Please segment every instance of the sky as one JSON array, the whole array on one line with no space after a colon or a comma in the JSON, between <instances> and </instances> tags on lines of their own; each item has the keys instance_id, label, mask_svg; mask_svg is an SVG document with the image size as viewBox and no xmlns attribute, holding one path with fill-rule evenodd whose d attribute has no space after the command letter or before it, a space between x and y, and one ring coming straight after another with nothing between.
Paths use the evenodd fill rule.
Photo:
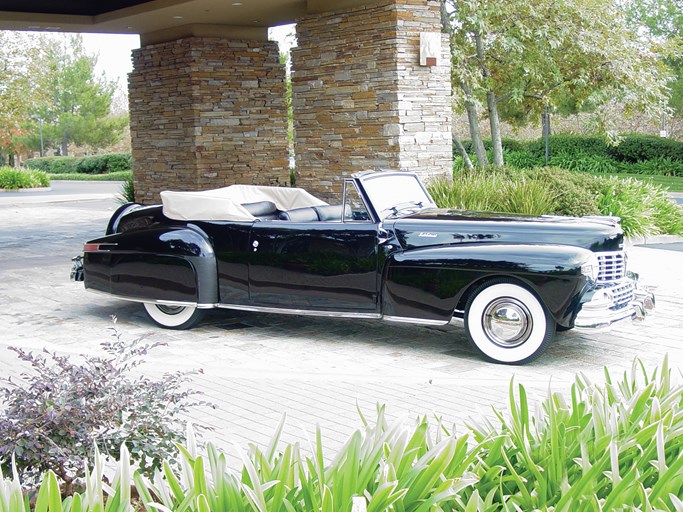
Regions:
<instances>
[{"instance_id":1,"label":"sky","mask_svg":"<svg viewBox=\"0 0 683 512\"><path fill-rule=\"evenodd\" d=\"M94 54L98 56L96 70L99 73L104 73L110 81L118 81L119 87L127 88L127 74L132 71L132 62L131 51L140 46L138 35L99 34L82 33L85 50L89 54Z\"/></svg>"}]
</instances>

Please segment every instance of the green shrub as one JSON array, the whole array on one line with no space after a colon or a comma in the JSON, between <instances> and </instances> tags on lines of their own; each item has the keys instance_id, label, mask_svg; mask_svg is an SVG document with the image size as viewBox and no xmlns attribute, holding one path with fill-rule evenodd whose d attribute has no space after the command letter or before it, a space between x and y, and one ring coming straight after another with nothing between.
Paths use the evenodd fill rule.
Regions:
<instances>
[{"instance_id":1,"label":"green shrub","mask_svg":"<svg viewBox=\"0 0 683 512\"><path fill-rule=\"evenodd\" d=\"M24 164L27 168L41 171L52 174L64 174L77 172L78 157L54 157L45 157L30 159L25 161Z\"/></svg>"},{"instance_id":2,"label":"green shrub","mask_svg":"<svg viewBox=\"0 0 683 512\"><path fill-rule=\"evenodd\" d=\"M453 182L437 180L429 184L429 191L439 207L481 211L494 211L537 215L548 214L577 216L594 215L619 216L626 237L683 233L683 210L670 199L665 190L658 186L631 178L622 179L568 171L557 167L541 167L524 171L510 168L454 172Z\"/></svg>"},{"instance_id":3,"label":"green shrub","mask_svg":"<svg viewBox=\"0 0 683 512\"><path fill-rule=\"evenodd\" d=\"M486 178L482 171L476 171L470 172L464 171L454 173L453 182L443 179L437 179L428 184L428 189L433 199L439 207L478 211L494 211L497 203L499 179L494 177Z\"/></svg>"},{"instance_id":4,"label":"green shrub","mask_svg":"<svg viewBox=\"0 0 683 512\"><path fill-rule=\"evenodd\" d=\"M46 157L30 159L25 162L25 166L30 168L40 170L52 174L67 174L71 173L92 174L100 174L114 172L118 172L132 169L132 158L130 153L112 153L97 156L77 157Z\"/></svg>"},{"instance_id":5,"label":"green shrub","mask_svg":"<svg viewBox=\"0 0 683 512\"><path fill-rule=\"evenodd\" d=\"M48 187L50 183L48 176L43 172L18 169L10 167L0 167L0 189L12 190L16 190L28 188L33 188Z\"/></svg>"},{"instance_id":6,"label":"green shrub","mask_svg":"<svg viewBox=\"0 0 683 512\"><path fill-rule=\"evenodd\" d=\"M132 155L129 153L110 153L102 156L106 161L107 172L118 172L122 171L131 170L133 167Z\"/></svg>"},{"instance_id":7,"label":"green shrub","mask_svg":"<svg viewBox=\"0 0 683 512\"><path fill-rule=\"evenodd\" d=\"M162 343L146 343L140 338L127 343L115 329L110 339L101 344L105 357L83 356L76 361L44 350L42 355L35 355L18 348L11 348L21 360L32 366L32 374L23 374L20 381L4 379L0 394L4 406L0 414L0 460L14 460L19 474L27 481L35 482L44 471L52 469L66 485L72 485L82 467L82 460L89 455L94 445L115 458L122 443L127 443L136 464L144 471L161 468L163 460L174 451L174 443L184 441L184 417L190 407L199 403L192 398L195 393L187 390L186 383L193 371L165 374L159 381L141 375L137 369L148 352Z\"/></svg>"},{"instance_id":8,"label":"green shrub","mask_svg":"<svg viewBox=\"0 0 683 512\"><path fill-rule=\"evenodd\" d=\"M540 166L544 164L544 159L536 157L525 151L512 151L504 153L505 164L511 167L519 169L529 169Z\"/></svg>"},{"instance_id":9,"label":"green shrub","mask_svg":"<svg viewBox=\"0 0 683 512\"><path fill-rule=\"evenodd\" d=\"M571 172L557 167L543 167L528 171L529 178L540 181L550 190L555 199L551 209L546 212L558 215L578 216L591 215L599 215L600 211L598 207L597 196L602 182L593 176Z\"/></svg>"},{"instance_id":10,"label":"green shrub","mask_svg":"<svg viewBox=\"0 0 683 512\"><path fill-rule=\"evenodd\" d=\"M683 207L670 199L667 193L661 187L651 186L652 191L649 198L652 206L652 221L659 233L677 235L683 233Z\"/></svg>"},{"instance_id":11,"label":"green shrub","mask_svg":"<svg viewBox=\"0 0 683 512\"><path fill-rule=\"evenodd\" d=\"M559 134L549 136L549 153L551 158L556 156L563 155L575 156L577 155L598 156L607 157L609 144L605 137L597 136L588 136L568 134ZM533 156L537 158L545 158L545 139L541 137L527 144L527 151Z\"/></svg>"},{"instance_id":12,"label":"green shrub","mask_svg":"<svg viewBox=\"0 0 683 512\"><path fill-rule=\"evenodd\" d=\"M658 159L666 159L679 162L683 162L683 142L652 135L636 134L629 134L624 137L618 145L609 148L608 154L617 160L628 162L639 162Z\"/></svg>"},{"instance_id":13,"label":"green shrub","mask_svg":"<svg viewBox=\"0 0 683 512\"><path fill-rule=\"evenodd\" d=\"M618 380L613 380L609 372L605 370L606 385L595 385L579 374L571 390L571 396L566 398L558 393L551 393L535 414L523 387L510 384L509 414L496 413L499 423L486 423L472 428L480 465L475 472L479 479L472 489L478 492L483 506L485 497L496 505L489 510L680 510L682 505L683 479L683 386L676 384L666 358L661 369L650 374L638 361Z\"/></svg>"},{"instance_id":14,"label":"green shrub","mask_svg":"<svg viewBox=\"0 0 683 512\"><path fill-rule=\"evenodd\" d=\"M107 162L104 157L96 156L91 156L87 157L83 157L78 159L76 166L76 172L84 174L103 174L108 171L107 166Z\"/></svg>"},{"instance_id":15,"label":"green shrub","mask_svg":"<svg viewBox=\"0 0 683 512\"><path fill-rule=\"evenodd\" d=\"M526 151L528 142L508 138L501 138L502 146L504 151ZM465 149L469 154L473 154L473 145L470 139L462 140L462 143ZM492 143L490 138L484 138L482 141L486 150L491 152L492 148ZM456 149L454 154L459 155L459 151Z\"/></svg>"},{"instance_id":16,"label":"green shrub","mask_svg":"<svg viewBox=\"0 0 683 512\"><path fill-rule=\"evenodd\" d=\"M122 185L119 193L116 198L116 201L121 204L135 202L135 193L134 180L133 176L132 171Z\"/></svg>"},{"instance_id":17,"label":"green shrub","mask_svg":"<svg viewBox=\"0 0 683 512\"><path fill-rule=\"evenodd\" d=\"M85 494L61 497L56 475L48 470L38 491L34 510L66 511L131 510L131 486L139 497L136 510L197 511L222 510L274 512L351 511L355 499L367 503L368 512L400 511L425 512L535 510L637 510L680 511L683 505L683 389L665 358L661 368L650 372L638 361L618 381L605 369L605 384L593 384L578 374L568 396L551 392L536 408L529 402L525 388L510 381L508 411L493 410L498 421L474 421L465 435L458 437L439 420L432 425L423 417L414 422L387 422L384 407L378 405L375 423L371 425L358 409L363 427L352 434L342 448L331 457L324 451L319 427L308 457L296 442L278 449L284 426L284 416L266 449L252 445L247 454L234 445L242 464L240 472L228 470L226 456L209 443L206 453L200 453L189 430L187 447L179 447L181 462L175 471L168 463L151 479L132 471L126 446L121 446L118 468L109 486L103 485L103 462L96 454L92 472L87 472ZM28 500L24 501L19 477L0 482L0 504L17 504L8 510L30 510Z\"/></svg>"},{"instance_id":18,"label":"green shrub","mask_svg":"<svg viewBox=\"0 0 683 512\"><path fill-rule=\"evenodd\" d=\"M656 158L638 162L619 162L619 171L624 173L645 175L652 176L674 176L683 177L683 161L678 161L667 158Z\"/></svg>"},{"instance_id":19,"label":"green shrub","mask_svg":"<svg viewBox=\"0 0 683 512\"><path fill-rule=\"evenodd\" d=\"M441 207L480 211L492 211L536 215L547 213L552 206L554 199L553 193L541 183L526 179L523 174L507 169L488 169L469 172L454 173L453 182L442 180L436 180L430 184L429 190L436 203Z\"/></svg>"},{"instance_id":20,"label":"green shrub","mask_svg":"<svg viewBox=\"0 0 683 512\"><path fill-rule=\"evenodd\" d=\"M550 161L551 166L560 167L567 170L572 171L584 172L596 174L610 174L618 171L617 163L609 158L603 156L580 154L573 155L567 154L563 154L551 157Z\"/></svg>"},{"instance_id":21,"label":"green shrub","mask_svg":"<svg viewBox=\"0 0 683 512\"><path fill-rule=\"evenodd\" d=\"M615 177L606 179L598 197L598 204L602 214L620 217L622 227L629 236L647 236L659 234L662 232L658 224L677 224L676 217L680 217L680 210L678 210L679 215L670 218L674 210L661 211L661 198L666 202L671 202L658 187L631 178L621 179ZM660 211L655 210L659 207ZM659 219L656 223L655 219Z\"/></svg>"}]
</instances>

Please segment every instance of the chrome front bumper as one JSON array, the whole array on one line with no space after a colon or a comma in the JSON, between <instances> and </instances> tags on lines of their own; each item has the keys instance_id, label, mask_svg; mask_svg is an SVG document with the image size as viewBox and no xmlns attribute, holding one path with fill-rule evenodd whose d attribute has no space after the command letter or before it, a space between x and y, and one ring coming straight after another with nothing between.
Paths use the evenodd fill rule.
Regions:
<instances>
[{"instance_id":1,"label":"chrome front bumper","mask_svg":"<svg viewBox=\"0 0 683 512\"><path fill-rule=\"evenodd\" d=\"M597 330L606 329L618 322L629 319L638 323L655 310L655 296L651 291L638 282L638 276L632 273L628 278L612 286L598 288L592 292L590 299L583 303L574 323L574 328L582 330ZM615 302L613 290L630 281L633 286L631 299L621 307Z\"/></svg>"}]
</instances>

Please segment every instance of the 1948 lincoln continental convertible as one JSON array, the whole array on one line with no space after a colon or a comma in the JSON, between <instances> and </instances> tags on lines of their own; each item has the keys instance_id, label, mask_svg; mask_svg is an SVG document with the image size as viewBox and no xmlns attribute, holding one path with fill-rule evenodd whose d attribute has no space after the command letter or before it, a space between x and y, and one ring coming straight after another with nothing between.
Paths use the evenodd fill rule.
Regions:
<instances>
[{"instance_id":1,"label":"1948 lincoln continental convertible","mask_svg":"<svg viewBox=\"0 0 683 512\"><path fill-rule=\"evenodd\" d=\"M329 205L301 189L238 185L202 192L161 192L162 206L124 205L114 213L103 237L85 243L81 268L78 260L71 276L84 282L87 289L142 303L151 318L162 327L181 329L192 327L208 307L305 315L380 319L440 326L456 319L463 320L469 342L488 360L516 365L538 358L558 330L604 328L624 319L641 319L654 308L654 295L637 285L637 276L627 272L623 236L617 219L606 217L536 217L438 209L418 177L411 172L365 171L343 179L342 204Z\"/></svg>"}]
</instances>

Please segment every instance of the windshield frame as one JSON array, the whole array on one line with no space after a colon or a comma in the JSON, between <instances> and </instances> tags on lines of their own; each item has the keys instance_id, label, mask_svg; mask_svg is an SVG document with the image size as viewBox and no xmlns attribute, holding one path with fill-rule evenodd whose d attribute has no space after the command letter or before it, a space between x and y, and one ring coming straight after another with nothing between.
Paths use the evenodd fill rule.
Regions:
<instances>
[{"instance_id":1,"label":"windshield frame","mask_svg":"<svg viewBox=\"0 0 683 512\"><path fill-rule=\"evenodd\" d=\"M371 207L375 216L380 222L387 218L399 216L402 210L392 211L397 206L411 202L421 203L421 206L415 205L418 210L437 207L424 185L415 173L406 171L375 171L359 173L353 177L358 180L362 193ZM410 213L415 212L414 208L410 208Z\"/></svg>"}]
</instances>

